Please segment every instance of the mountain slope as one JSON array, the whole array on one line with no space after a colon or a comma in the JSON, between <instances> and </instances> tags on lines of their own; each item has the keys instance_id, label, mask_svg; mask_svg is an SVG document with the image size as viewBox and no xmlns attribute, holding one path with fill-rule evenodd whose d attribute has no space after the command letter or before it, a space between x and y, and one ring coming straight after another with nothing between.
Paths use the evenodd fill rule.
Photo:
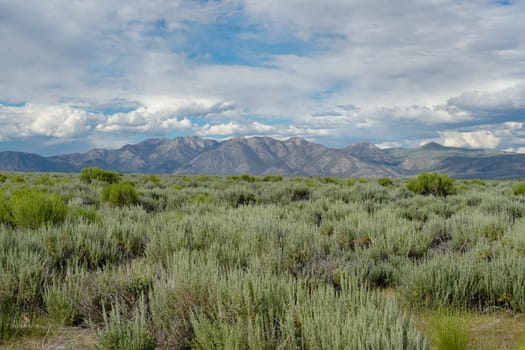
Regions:
<instances>
[{"instance_id":1,"label":"mountain slope","mask_svg":"<svg viewBox=\"0 0 525 350\"><path fill-rule=\"evenodd\" d=\"M84 167L95 166L126 173L167 173L229 175L249 173L255 175L324 176L357 177L396 177L411 176L423 171L433 171L447 173L452 177L463 178L525 178L525 155L486 150L466 149L442 146L436 143L430 143L414 149L397 148L383 150L370 143L360 143L341 149L335 149L309 142L303 138L295 137L282 141L267 137L236 138L221 142L197 137L180 137L171 139L151 139L132 145L126 145L118 149L95 149L83 154L69 154L51 157L44 157L34 154L15 152L0 152L0 171L42 171L77 172Z\"/></svg>"},{"instance_id":2,"label":"mountain slope","mask_svg":"<svg viewBox=\"0 0 525 350\"><path fill-rule=\"evenodd\" d=\"M431 168L430 171L445 173L454 178L469 178L492 179L500 179L521 178L525 178L525 154L505 154L496 156L482 157L452 157L444 159Z\"/></svg>"},{"instance_id":3,"label":"mountain slope","mask_svg":"<svg viewBox=\"0 0 525 350\"><path fill-rule=\"evenodd\" d=\"M63 163L59 161L55 161L49 158L46 158L36 154L19 152L12 152L9 151L5 152L0 152L0 170L7 171L20 171L29 172L38 171L61 172L72 172L76 170L73 166L67 163Z\"/></svg>"},{"instance_id":4,"label":"mountain slope","mask_svg":"<svg viewBox=\"0 0 525 350\"><path fill-rule=\"evenodd\" d=\"M92 150L84 154L73 154L49 158L61 162L71 164L77 171L86 166L95 166L127 173L133 172L150 173L172 173L201 153L216 146L218 143L213 140L204 139L197 137L182 137L171 139L151 139L132 145L126 145L121 148L113 150L97 149Z\"/></svg>"},{"instance_id":5,"label":"mountain slope","mask_svg":"<svg viewBox=\"0 0 525 350\"><path fill-rule=\"evenodd\" d=\"M374 163L395 165L395 164L399 163L399 160L388 152L379 148L373 144L362 142L346 147L343 151L347 154L364 161Z\"/></svg>"},{"instance_id":6,"label":"mountain slope","mask_svg":"<svg viewBox=\"0 0 525 350\"><path fill-rule=\"evenodd\" d=\"M224 142L215 148L205 152L177 171L179 173L195 174L200 173L217 175L249 173L255 175L267 175L274 174L300 176L400 176L396 172L385 167L370 164L349 155L342 151L328 148L297 137L282 141L264 137L254 137L252 138L236 138Z\"/></svg>"},{"instance_id":7,"label":"mountain slope","mask_svg":"<svg viewBox=\"0 0 525 350\"><path fill-rule=\"evenodd\" d=\"M504 152L495 150L473 149L469 149L444 146L434 142L430 142L420 147L411 149L399 148L385 149L384 152L388 154L391 158L397 160L397 164L409 174L424 171L428 171L435 168L439 163L447 159L472 158L480 158L496 156L505 154ZM447 166L452 166L452 163Z\"/></svg>"}]
</instances>

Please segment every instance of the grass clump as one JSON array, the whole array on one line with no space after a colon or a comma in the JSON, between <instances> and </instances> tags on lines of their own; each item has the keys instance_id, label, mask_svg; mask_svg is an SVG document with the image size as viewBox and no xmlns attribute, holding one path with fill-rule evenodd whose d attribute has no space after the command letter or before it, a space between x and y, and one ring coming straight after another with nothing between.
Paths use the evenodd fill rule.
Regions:
<instances>
[{"instance_id":1,"label":"grass clump","mask_svg":"<svg viewBox=\"0 0 525 350\"><path fill-rule=\"evenodd\" d=\"M464 320L457 316L451 315L444 313L438 313L432 317L430 321L431 331L431 336L436 349L439 350L464 350L468 349L469 337L467 326Z\"/></svg>"}]
</instances>

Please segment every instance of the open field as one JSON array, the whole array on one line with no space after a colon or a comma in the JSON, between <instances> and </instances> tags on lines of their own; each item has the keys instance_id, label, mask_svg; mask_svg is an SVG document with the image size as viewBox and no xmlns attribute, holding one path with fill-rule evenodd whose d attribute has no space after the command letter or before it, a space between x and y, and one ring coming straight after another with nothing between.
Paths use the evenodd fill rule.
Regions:
<instances>
[{"instance_id":1,"label":"open field","mask_svg":"<svg viewBox=\"0 0 525 350\"><path fill-rule=\"evenodd\" d=\"M425 195L406 180L372 179L257 177L246 175L233 177L126 175L98 172L73 174L1 173L0 177L0 349L151 349L155 348L188 349L525 349L525 201L519 181L455 181L446 191Z\"/></svg>"}]
</instances>

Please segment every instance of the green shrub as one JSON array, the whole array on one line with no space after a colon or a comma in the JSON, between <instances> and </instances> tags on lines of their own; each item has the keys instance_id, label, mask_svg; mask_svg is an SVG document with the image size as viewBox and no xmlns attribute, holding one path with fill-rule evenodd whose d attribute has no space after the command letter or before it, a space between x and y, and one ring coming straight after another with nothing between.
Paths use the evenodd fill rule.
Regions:
<instances>
[{"instance_id":1,"label":"green shrub","mask_svg":"<svg viewBox=\"0 0 525 350\"><path fill-rule=\"evenodd\" d=\"M22 227L26 227L34 229L39 227L44 224L48 224L57 225L63 223L67 215L68 208L62 199L56 194L48 194L32 189L18 189L13 192L9 201L13 223L18 226Z\"/></svg>"},{"instance_id":2,"label":"green shrub","mask_svg":"<svg viewBox=\"0 0 525 350\"><path fill-rule=\"evenodd\" d=\"M206 182L210 180L210 176L206 175L199 175L195 178L197 182L198 181L201 182Z\"/></svg>"},{"instance_id":3,"label":"green shrub","mask_svg":"<svg viewBox=\"0 0 525 350\"><path fill-rule=\"evenodd\" d=\"M184 189L184 185L183 187L181 184L175 184L171 186L171 190L172 189L176 191L180 191Z\"/></svg>"},{"instance_id":4,"label":"green shrub","mask_svg":"<svg viewBox=\"0 0 525 350\"><path fill-rule=\"evenodd\" d=\"M283 177L278 175L267 175L269 176L264 176L262 180L264 182L279 182L283 180Z\"/></svg>"},{"instance_id":5,"label":"green shrub","mask_svg":"<svg viewBox=\"0 0 525 350\"><path fill-rule=\"evenodd\" d=\"M454 183L453 182L454 180L450 178L445 174L431 173L421 173L415 178L408 180L406 185L409 190L415 193L423 195L431 195L445 197L455 193Z\"/></svg>"},{"instance_id":6,"label":"green shrub","mask_svg":"<svg viewBox=\"0 0 525 350\"><path fill-rule=\"evenodd\" d=\"M481 186L485 186L486 184L486 182L482 180L478 179L473 179L475 180L471 180L471 184Z\"/></svg>"},{"instance_id":7,"label":"green shrub","mask_svg":"<svg viewBox=\"0 0 525 350\"><path fill-rule=\"evenodd\" d=\"M34 180L33 183L35 185L44 185L49 186L53 184L53 182L49 176L45 175L43 176L41 176Z\"/></svg>"},{"instance_id":8,"label":"green shrub","mask_svg":"<svg viewBox=\"0 0 525 350\"><path fill-rule=\"evenodd\" d=\"M10 180L11 180L12 183L25 183L25 178L20 174L15 174L17 175L13 175Z\"/></svg>"},{"instance_id":9,"label":"green shrub","mask_svg":"<svg viewBox=\"0 0 525 350\"><path fill-rule=\"evenodd\" d=\"M353 186L356 182L356 181L357 180L353 179L349 178L351 179L346 179L344 183L345 185L349 187Z\"/></svg>"},{"instance_id":10,"label":"green shrub","mask_svg":"<svg viewBox=\"0 0 525 350\"><path fill-rule=\"evenodd\" d=\"M96 209L92 207L83 206L85 207L76 207L70 208L69 213L69 218L73 220L89 223L94 223L101 222L102 220L98 215Z\"/></svg>"},{"instance_id":11,"label":"green shrub","mask_svg":"<svg viewBox=\"0 0 525 350\"><path fill-rule=\"evenodd\" d=\"M160 187L161 183L161 181L159 177L155 175L151 174L153 175L147 175L143 177L143 180L144 184L149 186L150 187Z\"/></svg>"},{"instance_id":12,"label":"green shrub","mask_svg":"<svg viewBox=\"0 0 525 350\"><path fill-rule=\"evenodd\" d=\"M120 181L122 175L118 173L111 171L106 170L96 167L91 167L87 168L82 168L80 176L80 180L87 183L91 183L95 180L106 183L110 184L117 183Z\"/></svg>"},{"instance_id":13,"label":"green shrub","mask_svg":"<svg viewBox=\"0 0 525 350\"><path fill-rule=\"evenodd\" d=\"M320 178L320 180L322 183L328 184L333 183L338 183L337 178L331 177L324 177Z\"/></svg>"},{"instance_id":14,"label":"green shrub","mask_svg":"<svg viewBox=\"0 0 525 350\"><path fill-rule=\"evenodd\" d=\"M254 182L258 179L256 177L248 174L244 174L240 175L239 179L246 182Z\"/></svg>"},{"instance_id":15,"label":"green shrub","mask_svg":"<svg viewBox=\"0 0 525 350\"><path fill-rule=\"evenodd\" d=\"M393 181L389 178L381 178L377 180L379 184L380 185L384 187L391 186L393 186Z\"/></svg>"},{"instance_id":16,"label":"green shrub","mask_svg":"<svg viewBox=\"0 0 525 350\"><path fill-rule=\"evenodd\" d=\"M524 195L525 193L525 182L523 182L518 184L514 186L513 187L513 193L516 195Z\"/></svg>"},{"instance_id":17,"label":"green shrub","mask_svg":"<svg viewBox=\"0 0 525 350\"><path fill-rule=\"evenodd\" d=\"M4 190L0 189L0 224L11 224L12 222L12 217L10 205L7 198Z\"/></svg>"},{"instance_id":18,"label":"green shrub","mask_svg":"<svg viewBox=\"0 0 525 350\"><path fill-rule=\"evenodd\" d=\"M0 173L0 183L2 183L6 181L7 180L7 176L4 176L6 175Z\"/></svg>"},{"instance_id":19,"label":"green shrub","mask_svg":"<svg viewBox=\"0 0 525 350\"><path fill-rule=\"evenodd\" d=\"M107 202L112 206L117 207L121 207L130 206L138 203L139 194L131 183L113 183L105 186L102 191L102 196L103 200Z\"/></svg>"}]
</instances>

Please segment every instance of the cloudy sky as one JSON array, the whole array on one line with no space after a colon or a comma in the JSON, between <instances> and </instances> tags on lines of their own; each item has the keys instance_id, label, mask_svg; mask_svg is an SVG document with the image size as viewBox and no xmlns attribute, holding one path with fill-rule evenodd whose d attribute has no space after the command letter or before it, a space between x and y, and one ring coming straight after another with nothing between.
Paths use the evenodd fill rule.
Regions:
<instances>
[{"instance_id":1,"label":"cloudy sky","mask_svg":"<svg viewBox=\"0 0 525 350\"><path fill-rule=\"evenodd\" d=\"M34 152L46 155L84 151L96 147L117 147L149 138L194 135L219 139L241 136L263 135L281 138L300 136L328 146L341 147L364 140L383 146L416 146L431 140L452 146L525 150L525 0L232 0L215 1L189 0L0 0L0 149Z\"/></svg>"}]
</instances>

